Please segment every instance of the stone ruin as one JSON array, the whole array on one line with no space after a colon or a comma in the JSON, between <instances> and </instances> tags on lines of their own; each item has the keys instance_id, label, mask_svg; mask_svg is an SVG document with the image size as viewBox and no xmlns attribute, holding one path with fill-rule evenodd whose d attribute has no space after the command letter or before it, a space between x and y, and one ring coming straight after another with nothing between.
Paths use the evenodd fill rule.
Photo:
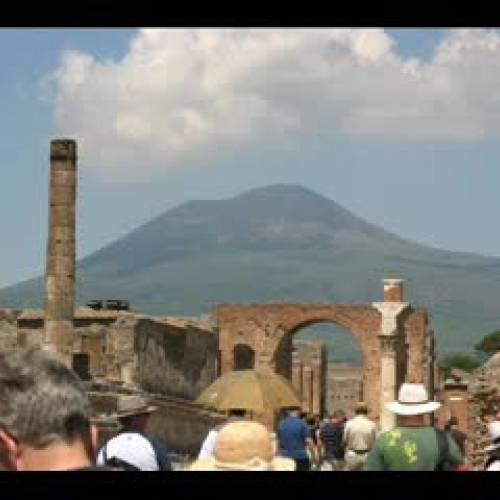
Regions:
<instances>
[{"instance_id":1,"label":"stone ruin","mask_svg":"<svg viewBox=\"0 0 500 500\"><path fill-rule=\"evenodd\" d=\"M305 400L313 411L323 411L325 385L325 361L322 356L306 362L293 358L292 336L301 328L317 322L332 322L348 328L358 340L365 355L364 379L368 381L366 398L383 429L392 427L395 417L385 410L384 403L394 398L400 384L405 380L422 381L434 394L434 342L426 311L412 307L403 297L403 281L398 279L384 280L384 302L367 305L296 304L226 304L215 308L207 324L180 318L154 318L128 311L114 311L75 307L77 171L77 143L69 139L51 140L50 214L46 274L46 302L44 311L22 311L0 310L0 348L38 345L56 354L68 365L82 370L81 377L87 378L97 417L102 417L100 409L107 406L110 411L119 391L146 391L162 409L156 418L157 428L169 443L177 442L180 448L192 448L194 441L180 443L188 427L196 428L196 440L222 417L197 407L192 400L221 373L237 368L239 362L253 366L269 366L296 382L308 396Z\"/></svg>"},{"instance_id":2,"label":"stone ruin","mask_svg":"<svg viewBox=\"0 0 500 500\"><path fill-rule=\"evenodd\" d=\"M487 424L500 409L500 353L496 353L493 357L482 366L473 372L468 389L468 401L469 409L468 430L470 451L469 454L473 467L477 469L481 469L485 459L484 449L490 442L488 437Z\"/></svg>"}]
</instances>

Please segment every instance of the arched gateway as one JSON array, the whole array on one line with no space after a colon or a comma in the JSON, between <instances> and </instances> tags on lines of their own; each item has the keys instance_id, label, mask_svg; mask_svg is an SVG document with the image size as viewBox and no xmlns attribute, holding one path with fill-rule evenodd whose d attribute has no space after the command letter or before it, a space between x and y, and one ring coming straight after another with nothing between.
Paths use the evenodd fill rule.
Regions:
<instances>
[{"instance_id":1,"label":"arched gateway","mask_svg":"<svg viewBox=\"0 0 500 500\"><path fill-rule=\"evenodd\" d=\"M430 394L434 393L433 388L434 351L433 332L429 327L426 311L415 309L408 303L403 301L403 289L402 280L384 280L384 302L367 305L285 304L218 305L213 312L218 327L221 356L221 373L237 369L239 361L234 356L245 346L254 353L254 366L268 366L291 379L292 361L292 340L295 333L303 327L320 322L331 322L350 330L358 342L364 354L364 397L375 418L379 419L382 430L390 429L394 424L394 416L385 410L384 403L393 400L399 386L405 380L425 382Z\"/></svg>"}]
</instances>

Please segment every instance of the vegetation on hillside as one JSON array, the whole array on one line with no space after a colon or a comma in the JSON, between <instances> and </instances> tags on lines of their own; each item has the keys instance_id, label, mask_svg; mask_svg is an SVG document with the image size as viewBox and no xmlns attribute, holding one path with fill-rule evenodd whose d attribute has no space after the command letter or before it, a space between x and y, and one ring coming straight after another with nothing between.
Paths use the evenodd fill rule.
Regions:
<instances>
[{"instance_id":1,"label":"vegetation on hillside","mask_svg":"<svg viewBox=\"0 0 500 500\"><path fill-rule=\"evenodd\" d=\"M496 330L482 338L482 340L474 346L476 351L491 356L500 350L500 330Z\"/></svg>"},{"instance_id":2,"label":"vegetation on hillside","mask_svg":"<svg viewBox=\"0 0 500 500\"><path fill-rule=\"evenodd\" d=\"M471 372L477 368L481 365L481 361L476 357L470 355L464 354L453 354L444 357L439 363L439 367L442 371L445 379L449 377L453 368L458 368L468 372Z\"/></svg>"}]
</instances>

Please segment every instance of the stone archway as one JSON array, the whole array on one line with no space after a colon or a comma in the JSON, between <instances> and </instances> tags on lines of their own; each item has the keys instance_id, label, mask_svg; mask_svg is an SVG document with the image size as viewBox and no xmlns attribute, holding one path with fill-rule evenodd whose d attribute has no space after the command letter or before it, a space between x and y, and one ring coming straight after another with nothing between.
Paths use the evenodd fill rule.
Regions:
<instances>
[{"instance_id":1,"label":"stone archway","mask_svg":"<svg viewBox=\"0 0 500 500\"><path fill-rule=\"evenodd\" d=\"M221 354L221 374L234 370L234 350L237 345L246 345L255 352L255 367L267 366L291 378L290 373L293 335L299 330L314 323L331 322L347 329L353 334L363 352L365 363L363 373L365 389L365 399L371 409L374 418L379 419L382 431L394 426L394 416L385 410L384 402L394 400L398 387L405 379L424 382L432 395L433 343L428 341L433 332L429 327L426 313L422 310L413 309L409 304L403 301L402 280L384 280L384 302L367 305L291 304L292 303L243 305L231 304L217 306L212 315L219 331L219 347Z\"/></svg>"}]
</instances>

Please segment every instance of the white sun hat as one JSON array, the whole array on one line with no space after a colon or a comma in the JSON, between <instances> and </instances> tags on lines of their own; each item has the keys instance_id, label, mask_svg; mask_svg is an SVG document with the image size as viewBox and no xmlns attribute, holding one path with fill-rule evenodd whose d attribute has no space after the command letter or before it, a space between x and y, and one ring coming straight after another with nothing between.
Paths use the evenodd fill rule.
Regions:
<instances>
[{"instance_id":1,"label":"white sun hat","mask_svg":"<svg viewBox=\"0 0 500 500\"><path fill-rule=\"evenodd\" d=\"M491 444L484 448L486 452L490 452L494 451L500 447L500 421L493 421L488 424L488 430Z\"/></svg>"},{"instance_id":2,"label":"white sun hat","mask_svg":"<svg viewBox=\"0 0 500 500\"><path fill-rule=\"evenodd\" d=\"M403 383L399 390L397 401L386 403L385 407L395 414L408 416L429 413L436 411L441 405L441 403L435 401L429 400L427 390L423 384L407 383Z\"/></svg>"}]
</instances>

